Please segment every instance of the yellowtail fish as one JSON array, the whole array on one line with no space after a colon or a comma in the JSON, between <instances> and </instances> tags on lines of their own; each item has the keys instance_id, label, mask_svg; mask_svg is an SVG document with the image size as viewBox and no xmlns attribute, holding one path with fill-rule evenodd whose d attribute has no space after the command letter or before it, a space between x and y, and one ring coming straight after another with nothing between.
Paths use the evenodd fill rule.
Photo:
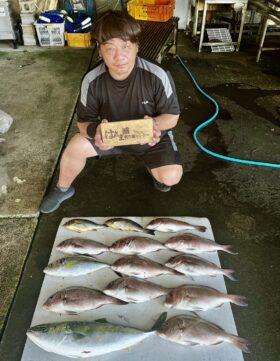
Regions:
<instances>
[{"instance_id":1,"label":"yellowtail fish","mask_svg":"<svg viewBox=\"0 0 280 361\"><path fill-rule=\"evenodd\" d=\"M31 327L27 332L28 338L45 351L71 358L88 358L109 353L120 350L126 349L142 341L156 332L155 330L162 322L167 314L163 314L159 318L152 329L148 331L140 330L132 327L117 325L99 320L88 322L67 322L43 324Z\"/></svg>"},{"instance_id":2,"label":"yellowtail fish","mask_svg":"<svg viewBox=\"0 0 280 361\"><path fill-rule=\"evenodd\" d=\"M62 258L50 264L44 269L44 273L54 276L63 277L74 277L83 275L94 272L101 269L110 266L97 260L90 257L82 256L70 256L72 257Z\"/></svg>"}]
</instances>

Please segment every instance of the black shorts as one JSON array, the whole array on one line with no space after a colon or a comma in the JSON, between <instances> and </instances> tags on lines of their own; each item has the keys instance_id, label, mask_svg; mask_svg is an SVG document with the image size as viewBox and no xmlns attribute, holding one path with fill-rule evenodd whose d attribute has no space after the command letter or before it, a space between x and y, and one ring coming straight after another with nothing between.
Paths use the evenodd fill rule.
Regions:
<instances>
[{"instance_id":1,"label":"black shorts","mask_svg":"<svg viewBox=\"0 0 280 361\"><path fill-rule=\"evenodd\" d=\"M147 145L139 146L129 146L115 147L109 150L102 150L98 148L95 144L94 140L87 138L94 148L99 157L102 157L111 155L128 154L133 155L142 160L147 168L151 169L156 168L163 166L176 164L181 165L180 156L176 144L174 140L172 131L168 130L162 137L159 143L152 147Z\"/></svg>"}]
</instances>

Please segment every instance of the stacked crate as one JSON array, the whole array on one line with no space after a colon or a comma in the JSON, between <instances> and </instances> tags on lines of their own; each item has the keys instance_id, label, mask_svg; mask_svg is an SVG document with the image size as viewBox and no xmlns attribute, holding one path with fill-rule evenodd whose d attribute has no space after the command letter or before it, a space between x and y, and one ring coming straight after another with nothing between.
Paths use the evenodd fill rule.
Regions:
<instances>
[{"instance_id":1,"label":"stacked crate","mask_svg":"<svg viewBox=\"0 0 280 361\"><path fill-rule=\"evenodd\" d=\"M23 35L23 39L24 45L36 45L36 41L34 28L33 24L35 19L35 10L36 8L34 0L21 0L19 1L21 12L22 29Z\"/></svg>"},{"instance_id":2,"label":"stacked crate","mask_svg":"<svg viewBox=\"0 0 280 361\"><path fill-rule=\"evenodd\" d=\"M168 20L173 16L175 7L175 0L130 0L127 5L128 13L133 17L138 20L154 21L159 22L164 22Z\"/></svg>"}]
</instances>

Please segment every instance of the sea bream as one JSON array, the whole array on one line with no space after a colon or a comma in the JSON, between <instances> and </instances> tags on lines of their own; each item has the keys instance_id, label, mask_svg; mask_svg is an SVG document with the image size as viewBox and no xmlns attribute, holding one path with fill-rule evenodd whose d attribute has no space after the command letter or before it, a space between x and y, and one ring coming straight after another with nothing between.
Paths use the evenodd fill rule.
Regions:
<instances>
[{"instance_id":1,"label":"sea bream","mask_svg":"<svg viewBox=\"0 0 280 361\"><path fill-rule=\"evenodd\" d=\"M174 270L154 261L142 257L134 256L125 256L114 262L111 268L116 272L130 276L135 276L141 278L147 278L154 277L165 274L177 274L177 275L181 274Z\"/></svg>"},{"instance_id":2,"label":"sea bream","mask_svg":"<svg viewBox=\"0 0 280 361\"><path fill-rule=\"evenodd\" d=\"M169 289L163 287L154 283L145 280L139 279L132 277L121 277L109 283L103 290L104 293L129 303L138 303L148 301L159 297L168 294Z\"/></svg>"},{"instance_id":3,"label":"sea bream","mask_svg":"<svg viewBox=\"0 0 280 361\"><path fill-rule=\"evenodd\" d=\"M212 240L205 238L190 233L188 234L183 234L171 237L165 242L165 246L170 249L180 252L185 253L191 253L195 254L204 252L223 251L234 255L238 254L232 248L232 246L228 245L222 245L217 243Z\"/></svg>"},{"instance_id":4,"label":"sea bream","mask_svg":"<svg viewBox=\"0 0 280 361\"><path fill-rule=\"evenodd\" d=\"M83 287L71 287L59 291L50 296L47 300L43 305L43 309L57 313L62 314L79 314L86 311L99 308L104 305L109 304L121 305L127 303L120 300L110 296L106 295L100 291L89 288Z\"/></svg>"},{"instance_id":5,"label":"sea bream","mask_svg":"<svg viewBox=\"0 0 280 361\"><path fill-rule=\"evenodd\" d=\"M62 258L50 264L44 269L44 273L48 275L62 277L74 277L91 273L106 267L110 266L97 260L90 257L82 256L70 256L72 257Z\"/></svg>"},{"instance_id":6,"label":"sea bream","mask_svg":"<svg viewBox=\"0 0 280 361\"><path fill-rule=\"evenodd\" d=\"M248 341L245 339L228 333L216 324L207 321L201 318L188 315L179 315L171 318L165 322L157 333L161 337L169 341L188 346L208 346L215 345L226 342L231 344L244 352L249 352L248 345Z\"/></svg>"},{"instance_id":7,"label":"sea bream","mask_svg":"<svg viewBox=\"0 0 280 361\"><path fill-rule=\"evenodd\" d=\"M105 224L107 226L114 229L124 231L130 231L141 232L149 234L154 235L154 231L153 230L145 229L139 224L136 222L132 220L125 218L113 218L106 221Z\"/></svg>"},{"instance_id":8,"label":"sea bream","mask_svg":"<svg viewBox=\"0 0 280 361\"><path fill-rule=\"evenodd\" d=\"M201 232L205 232L206 231L206 227L205 226L193 225L183 221L170 218L162 217L161 218L157 218L152 220L152 221L147 224L146 229L151 230L162 232L177 232L191 230L196 230Z\"/></svg>"},{"instance_id":9,"label":"sea bream","mask_svg":"<svg viewBox=\"0 0 280 361\"><path fill-rule=\"evenodd\" d=\"M184 254L185 255L180 255L170 258L166 263L165 261L165 266L169 267L178 271L179 272L189 276L210 276L223 275L227 277L232 280L237 280L233 275L234 271L230 269L223 269L219 267L215 264L200 257L194 255L190 255Z\"/></svg>"},{"instance_id":10,"label":"sea bream","mask_svg":"<svg viewBox=\"0 0 280 361\"><path fill-rule=\"evenodd\" d=\"M71 238L63 241L56 246L56 250L65 254L74 255L79 255L94 256L104 252L108 251L108 247L105 245L99 242L92 240L80 238Z\"/></svg>"},{"instance_id":11,"label":"sea bream","mask_svg":"<svg viewBox=\"0 0 280 361\"><path fill-rule=\"evenodd\" d=\"M111 252L123 254L128 255L143 254L158 251L158 250L167 249L164 244L154 239L148 237L134 236L130 236L118 240L112 244L109 248Z\"/></svg>"},{"instance_id":12,"label":"sea bream","mask_svg":"<svg viewBox=\"0 0 280 361\"><path fill-rule=\"evenodd\" d=\"M94 231L106 227L104 224L99 224L89 220L83 219L72 219L63 224L63 227L65 227L65 228L79 233L86 232Z\"/></svg>"},{"instance_id":13,"label":"sea bream","mask_svg":"<svg viewBox=\"0 0 280 361\"><path fill-rule=\"evenodd\" d=\"M165 300L164 304L166 307L183 310L192 311L204 311L222 306L224 303L228 303L230 302L240 306L247 306L245 297L237 295L233 295L220 292L213 288L197 285L186 285L188 286L183 286L172 289L168 294Z\"/></svg>"}]
</instances>

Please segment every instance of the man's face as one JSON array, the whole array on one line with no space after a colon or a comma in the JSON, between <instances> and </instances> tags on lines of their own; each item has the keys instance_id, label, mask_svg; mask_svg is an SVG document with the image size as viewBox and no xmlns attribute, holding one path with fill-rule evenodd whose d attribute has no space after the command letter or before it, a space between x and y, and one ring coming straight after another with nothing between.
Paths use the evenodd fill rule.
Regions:
<instances>
[{"instance_id":1,"label":"man's face","mask_svg":"<svg viewBox=\"0 0 280 361\"><path fill-rule=\"evenodd\" d=\"M125 41L119 38L113 38L105 42L100 45L99 52L108 68L111 76L117 80L123 80L127 78L131 72L134 66L136 57L138 50L138 45L129 41Z\"/></svg>"}]
</instances>

